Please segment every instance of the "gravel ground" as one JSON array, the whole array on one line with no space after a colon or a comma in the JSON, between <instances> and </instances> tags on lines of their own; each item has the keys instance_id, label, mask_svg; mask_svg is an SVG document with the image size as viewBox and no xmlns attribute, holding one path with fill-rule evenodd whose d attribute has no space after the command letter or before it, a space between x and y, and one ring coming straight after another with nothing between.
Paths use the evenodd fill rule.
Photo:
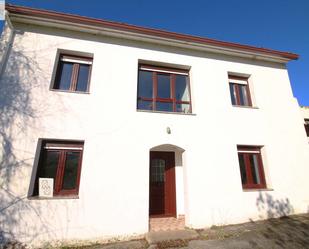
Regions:
<instances>
[{"instance_id":1,"label":"gravel ground","mask_svg":"<svg viewBox=\"0 0 309 249\"><path fill-rule=\"evenodd\" d=\"M289 249L304 249L309 248L309 214L303 214L255 222L250 222L242 224L217 227L212 227L211 229L189 230L189 234L193 232L198 235L191 239L181 237L185 233L180 233L178 239L175 233L170 240L168 236L162 236L162 241L157 240L151 245L145 240L137 240L100 245L84 246L73 246L61 247L61 249L70 249L74 248L83 249L205 249L209 248L214 249L273 249L280 249L284 248ZM16 243L3 246L0 245L0 248L7 248L11 249L24 248L21 244Z\"/></svg>"}]
</instances>

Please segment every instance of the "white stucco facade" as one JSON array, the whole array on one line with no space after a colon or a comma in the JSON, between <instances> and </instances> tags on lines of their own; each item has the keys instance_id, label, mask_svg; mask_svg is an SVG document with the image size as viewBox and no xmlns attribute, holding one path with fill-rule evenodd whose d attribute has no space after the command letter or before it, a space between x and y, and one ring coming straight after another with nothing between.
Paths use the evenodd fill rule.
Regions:
<instances>
[{"instance_id":1,"label":"white stucco facade","mask_svg":"<svg viewBox=\"0 0 309 249\"><path fill-rule=\"evenodd\" d=\"M288 214L308 212L309 204L308 188L309 160L308 145L297 101L293 96L287 70L283 63L241 58L240 57L162 45L153 43L66 30L56 28L31 25L13 22L15 29L12 46L9 50L0 84L1 126L1 207L0 220L3 238L13 238L29 243L36 243L57 240L87 240L140 235L148 232L149 210L149 152L154 148L176 151L176 183L177 215L185 215L186 227L198 228L243 222ZM30 198L31 186L38 159L38 140L42 138L84 140L84 147L79 194L78 198L56 198L48 199ZM192 114L156 113L136 110L138 64L142 61L152 61L158 64L177 66L189 69L192 104ZM50 89L54 78L56 61L60 51L81 52L94 57L89 93L83 94L56 91ZM246 191L242 189L236 145L263 145L262 152L267 188L263 190ZM228 72L250 75L250 87L254 108L232 107L228 82ZM167 127L171 128L171 134L166 133ZM8 36L9 28L2 36Z\"/></svg>"}]
</instances>

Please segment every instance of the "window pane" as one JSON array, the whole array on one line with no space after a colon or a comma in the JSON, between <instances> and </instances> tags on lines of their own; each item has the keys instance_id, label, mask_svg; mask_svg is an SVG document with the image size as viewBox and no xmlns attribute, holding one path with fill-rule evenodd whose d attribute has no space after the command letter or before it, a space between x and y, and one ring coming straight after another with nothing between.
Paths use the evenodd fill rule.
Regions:
<instances>
[{"instance_id":1,"label":"window pane","mask_svg":"<svg viewBox=\"0 0 309 249\"><path fill-rule=\"evenodd\" d=\"M156 110L159 111L163 111L172 112L173 110L173 105L172 103L156 102Z\"/></svg>"},{"instance_id":2,"label":"window pane","mask_svg":"<svg viewBox=\"0 0 309 249\"><path fill-rule=\"evenodd\" d=\"M190 113L190 105L188 104L176 104L176 112L189 113Z\"/></svg>"},{"instance_id":3,"label":"window pane","mask_svg":"<svg viewBox=\"0 0 309 249\"><path fill-rule=\"evenodd\" d=\"M153 110L153 102L151 101L138 100L138 104L137 109L144 110Z\"/></svg>"},{"instance_id":4,"label":"window pane","mask_svg":"<svg viewBox=\"0 0 309 249\"><path fill-rule=\"evenodd\" d=\"M230 85L230 93L232 104L232 105L236 105L236 98L235 85L231 83L230 83L229 87Z\"/></svg>"},{"instance_id":5,"label":"window pane","mask_svg":"<svg viewBox=\"0 0 309 249\"><path fill-rule=\"evenodd\" d=\"M78 166L80 156L80 152L67 152L66 155L66 160L65 164L63 180L62 189L66 190L75 189L77 180Z\"/></svg>"},{"instance_id":6,"label":"window pane","mask_svg":"<svg viewBox=\"0 0 309 249\"><path fill-rule=\"evenodd\" d=\"M153 96L153 84L152 75L153 73L148 71L144 71L140 70L139 72L138 87L138 97L152 98Z\"/></svg>"},{"instance_id":7,"label":"window pane","mask_svg":"<svg viewBox=\"0 0 309 249\"><path fill-rule=\"evenodd\" d=\"M165 160L161 159L153 159L151 162L151 182L154 183L160 183L165 182Z\"/></svg>"},{"instance_id":8,"label":"window pane","mask_svg":"<svg viewBox=\"0 0 309 249\"><path fill-rule=\"evenodd\" d=\"M259 184L261 183L260 178L260 174L259 170L258 165L257 155L253 154L250 154L249 157L250 163L250 167L252 175L253 183L255 184Z\"/></svg>"},{"instance_id":9,"label":"window pane","mask_svg":"<svg viewBox=\"0 0 309 249\"><path fill-rule=\"evenodd\" d=\"M157 74L157 82L158 80L157 87L157 96L160 98L171 98L170 81L170 75L168 74Z\"/></svg>"},{"instance_id":10,"label":"window pane","mask_svg":"<svg viewBox=\"0 0 309 249\"><path fill-rule=\"evenodd\" d=\"M243 154L238 154L239 162L241 177L242 183L243 185L248 183L247 180L247 176L246 169L245 165L244 156Z\"/></svg>"},{"instance_id":11,"label":"window pane","mask_svg":"<svg viewBox=\"0 0 309 249\"><path fill-rule=\"evenodd\" d=\"M76 91L81 91L86 92L88 87L88 82L89 72L90 66L85 64L80 64L79 67L78 79L77 80Z\"/></svg>"},{"instance_id":12,"label":"window pane","mask_svg":"<svg viewBox=\"0 0 309 249\"><path fill-rule=\"evenodd\" d=\"M73 63L60 61L62 62L60 62L59 72L57 76L57 81L54 87L55 89L68 90L70 89L72 73L73 65Z\"/></svg>"},{"instance_id":13,"label":"window pane","mask_svg":"<svg viewBox=\"0 0 309 249\"><path fill-rule=\"evenodd\" d=\"M176 75L175 84L175 92L176 100L186 101L190 101L189 95L188 84L188 76L182 75Z\"/></svg>"},{"instance_id":14,"label":"window pane","mask_svg":"<svg viewBox=\"0 0 309 249\"><path fill-rule=\"evenodd\" d=\"M45 178L52 178L54 179L54 183L55 185L55 181L58 163L59 162L60 152L58 151L44 151L44 155L42 164L39 167L39 173L38 177Z\"/></svg>"},{"instance_id":15,"label":"window pane","mask_svg":"<svg viewBox=\"0 0 309 249\"><path fill-rule=\"evenodd\" d=\"M239 89L240 93L239 91L240 99L240 104L243 105L247 106L249 105L247 93L247 87L244 85L238 85Z\"/></svg>"}]
</instances>

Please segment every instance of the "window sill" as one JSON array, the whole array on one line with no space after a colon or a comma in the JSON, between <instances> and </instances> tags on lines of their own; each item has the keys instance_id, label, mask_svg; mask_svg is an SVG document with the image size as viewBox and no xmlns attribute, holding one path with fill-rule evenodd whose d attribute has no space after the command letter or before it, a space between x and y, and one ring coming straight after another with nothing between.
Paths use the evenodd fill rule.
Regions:
<instances>
[{"instance_id":1,"label":"window sill","mask_svg":"<svg viewBox=\"0 0 309 249\"><path fill-rule=\"evenodd\" d=\"M28 197L28 200L54 200L69 199L79 199L79 196L77 195L68 195L66 196L60 196L46 197L32 196Z\"/></svg>"},{"instance_id":2,"label":"window sill","mask_svg":"<svg viewBox=\"0 0 309 249\"><path fill-rule=\"evenodd\" d=\"M250 106L236 105L232 105L232 107L240 108L251 109L260 109L258 107L254 106Z\"/></svg>"},{"instance_id":3,"label":"window sill","mask_svg":"<svg viewBox=\"0 0 309 249\"><path fill-rule=\"evenodd\" d=\"M170 112L158 111L142 110L138 109L135 111L139 112L152 113L168 114L184 115L187 116L195 116L197 115L193 113L189 113L175 112Z\"/></svg>"},{"instance_id":4,"label":"window sill","mask_svg":"<svg viewBox=\"0 0 309 249\"><path fill-rule=\"evenodd\" d=\"M48 89L53 92L69 93L84 94L90 94L90 92L89 91L85 92L81 91L72 91L66 90L52 89Z\"/></svg>"},{"instance_id":5,"label":"window sill","mask_svg":"<svg viewBox=\"0 0 309 249\"><path fill-rule=\"evenodd\" d=\"M243 189L243 192L250 192L265 191L274 191L274 189L270 188L259 188L255 189Z\"/></svg>"}]
</instances>

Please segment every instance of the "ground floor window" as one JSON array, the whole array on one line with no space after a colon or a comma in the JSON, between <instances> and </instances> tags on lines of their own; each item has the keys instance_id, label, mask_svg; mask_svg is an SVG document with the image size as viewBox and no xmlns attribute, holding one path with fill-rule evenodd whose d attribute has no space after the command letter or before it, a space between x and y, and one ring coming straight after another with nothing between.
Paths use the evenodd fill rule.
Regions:
<instances>
[{"instance_id":1,"label":"ground floor window","mask_svg":"<svg viewBox=\"0 0 309 249\"><path fill-rule=\"evenodd\" d=\"M39 178L52 178L54 183L53 190L53 196L62 195L78 195L80 176L81 171L83 150L84 142L68 141L43 140L40 150L39 162L36 174L36 178L34 190L34 195L38 195L39 191Z\"/></svg>"},{"instance_id":2,"label":"ground floor window","mask_svg":"<svg viewBox=\"0 0 309 249\"><path fill-rule=\"evenodd\" d=\"M239 163L241 178L243 189L249 189L266 188L266 185L264 172L261 153L261 147L255 146L237 146Z\"/></svg>"}]
</instances>

